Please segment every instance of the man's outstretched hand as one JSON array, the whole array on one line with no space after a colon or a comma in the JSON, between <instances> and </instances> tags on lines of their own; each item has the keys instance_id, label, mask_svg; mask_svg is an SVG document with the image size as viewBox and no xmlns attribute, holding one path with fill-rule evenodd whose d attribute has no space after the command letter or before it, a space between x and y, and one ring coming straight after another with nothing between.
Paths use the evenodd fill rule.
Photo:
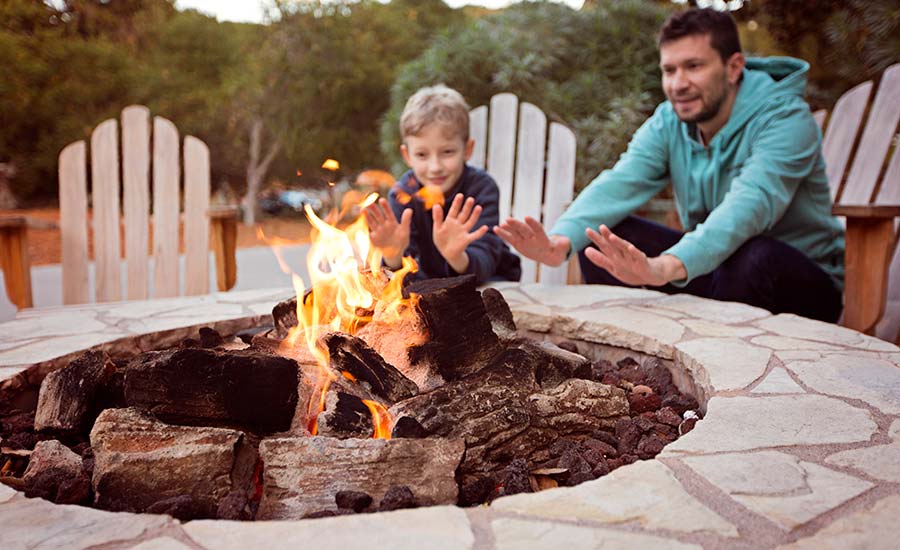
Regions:
<instances>
[{"instance_id":1,"label":"man's outstretched hand","mask_svg":"<svg viewBox=\"0 0 900 550\"><path fill-rule=\"evenodd\" d=\"M596 249L589 247L585 250L585 256L594 264L604 269L621 282L631 285L663 286L671 281L687 278L687 272L681 260L671 254L650 258L628 241L617 236L605 225L601 225L598 232L588 228L585 235L596 245Z\"/></svg>"},{"instance_id":2,"label":"man's outstretched hand","mask_svg":"<svg viewBox=\"0 0 900 550\"><path fill-rule=\"evenodd\" d=\"M524 256L531 259L550 266L559 266L566 260L570 247L569 238L558 235L548 236L539 222L531 217L526 217L523 221L512 218L506 220L493 228L494 233Z\"/></svg>"}]
</instances>

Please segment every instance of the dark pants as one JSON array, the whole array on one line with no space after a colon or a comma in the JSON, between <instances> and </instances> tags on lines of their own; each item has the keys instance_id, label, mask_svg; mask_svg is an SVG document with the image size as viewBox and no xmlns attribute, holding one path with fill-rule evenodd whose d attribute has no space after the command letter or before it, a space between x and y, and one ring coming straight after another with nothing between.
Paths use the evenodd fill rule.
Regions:
<instances>
[{"instance_id":1,"label":"dark pants","mask_svg":"<svg viewBox=\"0 0 900 550\"><path fill-rule=\"evenodd\" d=\"M694 279L683 288L668 284L661 287L648 287L668 294L685 293L716 300L741 302L766 309L773 313L791 313L828 322L837 322L842 309L842 295L830 276L804 254L787 244L772 238L759 236L749 240L712 272ZM657 256L680 240L683 233L637 217L630 216L611 229L615 234L632 243L649 257ZM586 283L628 286L588 260L583 250L578 253L583 278Z\"/></svg>"}]
</instances>

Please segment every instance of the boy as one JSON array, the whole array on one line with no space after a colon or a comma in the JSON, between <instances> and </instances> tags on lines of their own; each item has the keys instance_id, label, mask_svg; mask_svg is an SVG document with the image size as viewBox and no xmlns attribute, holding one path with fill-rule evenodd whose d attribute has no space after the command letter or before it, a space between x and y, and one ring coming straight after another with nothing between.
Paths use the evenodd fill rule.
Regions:
<instances>
[{"instance_id":1,"label":"boy","mask_svg":"<svg viewBox=\"0 0 900 550\"><path fill-rule=\"evenodd\" d=\"M372 245L381 251L386 265L393 269L400 268L403 255L414 257L419 266L418 277L427 278L474 274L479 285L491 280L519 280L521 273L520 260L499 237L490 232L490 228L499 223L498 187L488 173L465 164L472 154L474 142L469 136L468 105L459 93L443 85L422 88L408 100L400 119L402 157L410 168L390 191L388 200L382 199L365 210ZM444 197L453 197L446 212L440 201L432 207L430 198L438 188Z\"/></svg>"}]
</instances>

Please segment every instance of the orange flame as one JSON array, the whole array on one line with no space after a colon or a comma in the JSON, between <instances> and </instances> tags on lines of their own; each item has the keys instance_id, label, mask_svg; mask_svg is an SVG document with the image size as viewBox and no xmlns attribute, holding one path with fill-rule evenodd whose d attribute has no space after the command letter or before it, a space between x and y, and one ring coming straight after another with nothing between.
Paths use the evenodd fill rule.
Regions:
<instances>
[{"instance_id":1,"label":"orange flame","mask_svg":"<svg viewBox=\"0 0 900 550\"><path fill-rule=\"evenodd\" d=\"M340 165L338 161L334 159L329 158L324 161L321 167L331 171L335 171L339 169Z\"/></svg>"},{"instance_id":2,"label":"orange flame","mask_svg":"<svg viewBox=\"0 0 900 550\"><path fill-rule=\"evenodd\" d=\"M308 429L314 436L317 432L317 417L325 408L325 401L328 388L338 375L329 365L329 352L316 344L322 334L333 331L341 331L352 335L372 320L375 303L381 303L389 317L400 316L418 297L402 298L402 282L405 275L418 269L411 258L404 258L402 266L385 285L381 267L381 254L370 244L365 216L359 216L350 226L342 230L321 220L307 204L304 212L313 227L313 241L307 256L307 266L312 286L308 293L302 279L292 272L280 254L279 247L291 242L275 238L269 241L283 270L292 274L292 280L297 297L297 326L292 329L282 343L282 352L287 356L296 355L291 351L304 344L315 359L318 368L303 379L310 380L313 386L307 409ZM372 413L376 437L389 438L389 416L382 405L380 411ZM373 192L360 203L363 208L375 202L379 196ZM348 381L355 381L350 373L341 373Z\"/></svg>"},{"instance_id":3,"label":"orange flame","mask_svg":"<svg viewBox=\"0 0 900 550\"><path fill-rule=\"evenodd\" d=\"M373 438L378 439L391 439L391 433L390 428L391 418L385 406L375 401L367 400L362 401L368 408L372 416L374 428Z\"/></svg>"},{"instance_id":4,"label":"orange flame","mask_svg":"<svg viewBox=\"0 0 900 550\"><path fill-rule=\"evenodd\" d=\"M430 210L436 205L444 206L445 202L445 198L443 192L439 186L431 185L426 185L411 195L402 191L396 191L396 197L399 203L406 206L414 197L420 199L424 204L425 210Z\"/></svg>"}]
</instances>

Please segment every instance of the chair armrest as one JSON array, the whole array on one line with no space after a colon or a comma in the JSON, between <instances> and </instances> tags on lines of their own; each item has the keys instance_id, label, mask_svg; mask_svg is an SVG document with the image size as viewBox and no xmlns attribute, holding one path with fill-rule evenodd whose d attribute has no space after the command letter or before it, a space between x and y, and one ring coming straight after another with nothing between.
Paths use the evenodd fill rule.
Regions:
<instances>
[{"instance_id":1,"label":"chair armrest","mask_svg":"<svg viewBox=\"0 0 900 550\"><path fill-rule=\"evenodd\" d=\"M233 219L237 219L240 212L240 207L235 205L219 205L215 206L212 206L207 209L207 214L211 220L226 219L232 218Z\"/></svg>"},{"instance_id":2,"label":"chair armrest","mask_svg":"<svg viewBox=\"0 0 900 550\"><path fill-rule=\"evenodd\" d=\"M900 205L846 205L838 204L832 206L832 214L838 216L844 216L850 218L889 218L900 217Z\"/></svg>"},{"instance_id":3,"label":"chair armrest","mask_svg":"<svg viewBox=\"0 0 900 550\"><path fill-rule=\"evenodd\" d=\"M30 268L30 257L28 252L27 235L27 218L20 216L1 216L0 221L0 269L4 274L6 291L11 301L19 309L33 307Z\"/></svg>"},{"instance_id":4,"label":"chair armrest","mask_svg":"<svg viewBox=\"0 0 900 550\"><path fill-rule=\"evenodd\" d=\"M239 207L231 205L210 207L207 211L210 221L210 244L214 252L216 268L217 287L219 291L227 291L234 287L236 280L236 250L237 222L240 211Z\"/></svg>"}]
</instances>

